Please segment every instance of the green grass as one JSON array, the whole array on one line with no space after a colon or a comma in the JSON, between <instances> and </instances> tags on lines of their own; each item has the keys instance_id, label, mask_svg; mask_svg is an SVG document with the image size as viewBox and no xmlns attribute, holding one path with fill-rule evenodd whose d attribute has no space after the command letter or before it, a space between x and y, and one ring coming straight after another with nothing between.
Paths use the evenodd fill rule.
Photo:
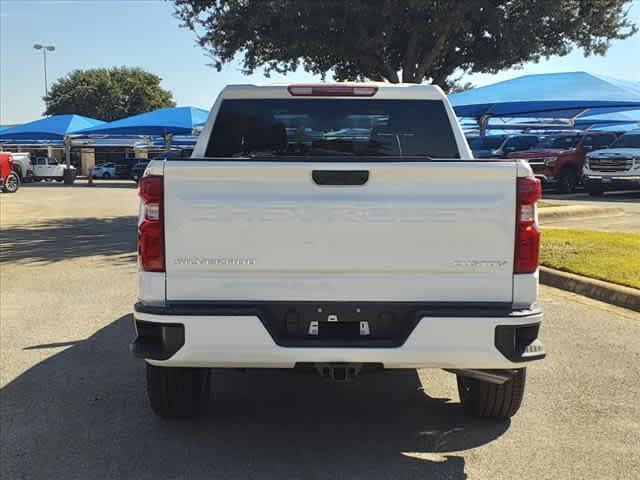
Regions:
<instances>
[{"instance_id":1,"label":"green grass","mask_svg":"<svg viewBox=\"0 0 640 480\"><path fill-rule=\"evenodd\" d=\"M561 270L640 289L640 234L634 233L606 232L582 230L543 228L542 235L541 256L540 260L542 265Z\"/></svg>"}]
</instances>

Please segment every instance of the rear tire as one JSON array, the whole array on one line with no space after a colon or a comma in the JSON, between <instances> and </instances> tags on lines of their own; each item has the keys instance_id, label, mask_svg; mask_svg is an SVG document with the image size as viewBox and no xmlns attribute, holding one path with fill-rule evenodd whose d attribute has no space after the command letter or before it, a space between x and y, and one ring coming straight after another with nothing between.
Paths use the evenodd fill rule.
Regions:
<instances>
[{"instance_id":1,"label":"rear tire","mask_svg":"<svg viewBox=\"0 0 640 480\"><path fill-rule=\"evenodd\" d=\"M479 418L490 418L502 420L509 419L518 412L523 399L526 380L526 369L524 368L516 371L512 379L500 385L457 375L458 390L462 406L467 414Z\"/></svg>"},{"instance_id":2,"label":"rear tire","mask_svg":"<svg viewBox=\"0 0 640 480\"><path fill-rule=\"evenodd\" d=\"M579 180L578 176L575 171L571 168L566 168L561 171L558 180L557 188L560 193L567 194L574 193Z\"/></svg>"},{"instance_id":3,"label":"rear tire","mask_svg":"<svg viewBox=\"0 0 640 480\"><path fill-rule=\"evenodd\" d=\"M106 180L110 179L111 177L110 173L106 172L104 174L103 172L102 178Z\"/></svg>"},{"instance_id":4,"label":"rear tire","mask_svg":"<svg viewBox=\"0 0 640 480\"><path fill-rule=\"evenodd\" d=\"M209 400L211 369L204 368L160 367L146 364L147 388L149 401L155 414L165 419L190 418L205 415L208 408Z\"/></svg>"}]
</instances>

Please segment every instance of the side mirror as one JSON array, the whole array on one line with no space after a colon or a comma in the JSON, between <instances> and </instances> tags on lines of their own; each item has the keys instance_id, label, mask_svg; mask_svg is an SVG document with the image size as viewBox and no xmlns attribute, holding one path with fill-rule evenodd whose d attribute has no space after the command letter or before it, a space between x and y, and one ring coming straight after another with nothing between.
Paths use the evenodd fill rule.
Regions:
<instances>
[{"instance_id":1,"label":"side mirror","mask_svg":"<svg viewBox=\"0 0 640 480\"><path fill-rule=\"evenodd\" d=\"M580 148L584 151L587 152L593 151L593 149L594 149L592 145L584 145Z\"/></svg>"}]
</instances>

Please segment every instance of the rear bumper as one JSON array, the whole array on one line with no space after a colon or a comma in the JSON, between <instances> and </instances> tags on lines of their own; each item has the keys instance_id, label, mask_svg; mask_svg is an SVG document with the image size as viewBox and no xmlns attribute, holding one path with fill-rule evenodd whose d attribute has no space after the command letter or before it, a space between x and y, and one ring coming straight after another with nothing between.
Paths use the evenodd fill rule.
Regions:
<instances>
[{"instance_id":1,"label":"rear bumper","mask_svg":"<svg viewBox=\"0 0 640 480\"><path fill-rule=\"evenodd\" d=\"M184 367L249 368L292 368L301 363L382 363L385 368L456 368L497 369L522 367L545 356L544 348L537 338L542 315L538 308L506 312L496 308L478 309L470 316L467 309L422 308L403 343L392 347L363 343L356 346L326 346L301 342L295 346L283 346L281 339L275 340L258 308L251 314L240 311L196 308L188 309L149 307L138 304L134 313L137 335L131 345L132 353L154 365Z\"/></svg>"},{"instance_id":2,"label":"rear bumper","mask_svg":"<svg viewBox=\"0 0 640 480\"><path fill-rule=\"evenodd\" d=\"M585 175L583 181L586 189L603 190L603 191L610 190L623 190L640 189L640 175L624 177L626 176L613 176Z\"/></svg>"}]
</instances>

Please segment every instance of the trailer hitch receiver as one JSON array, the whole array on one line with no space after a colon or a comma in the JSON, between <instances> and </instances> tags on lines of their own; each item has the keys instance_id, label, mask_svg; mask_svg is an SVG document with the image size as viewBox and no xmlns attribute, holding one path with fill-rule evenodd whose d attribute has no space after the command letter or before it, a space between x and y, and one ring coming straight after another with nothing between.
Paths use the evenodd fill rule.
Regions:
<instances>
[{"instance_id":1,"label":"trailer hitch receiver","mask_svg":"<svg viewBox=\"0 0 640 480\"><path fill-rule=\"evenodd\" d=\"M363 365L359 363L316 363L314 366L319 374L323 377L336 382L350 382L362 372Z\"/></svg>"}]
</instances>

